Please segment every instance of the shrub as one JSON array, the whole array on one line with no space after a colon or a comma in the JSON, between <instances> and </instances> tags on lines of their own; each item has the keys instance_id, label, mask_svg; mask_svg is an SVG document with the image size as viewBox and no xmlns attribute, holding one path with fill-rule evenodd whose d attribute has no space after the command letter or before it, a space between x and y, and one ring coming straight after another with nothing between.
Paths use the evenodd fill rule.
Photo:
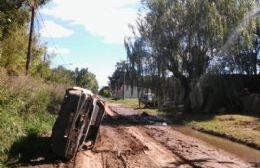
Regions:
<instances>
[{"instance_id":1,"label":"shrub","mask_svg":"<svg viewBox=\"0 0 260 168\"><path fill-rule=\"evenodd\" d=\"M24 76L9 77L3 69L0 69L1 80L0 81L0 167L8 158L9 152L13 145L30 135L38 136L46 134L50 131L55 119L54 113L57 113L58 109L57 104L60 104L63 98L65 87L64 85L53 84L51 83L47 84L43 81ZM19 154L19 149L16 149L18 152Z\"/></svg>"}]
</instances>

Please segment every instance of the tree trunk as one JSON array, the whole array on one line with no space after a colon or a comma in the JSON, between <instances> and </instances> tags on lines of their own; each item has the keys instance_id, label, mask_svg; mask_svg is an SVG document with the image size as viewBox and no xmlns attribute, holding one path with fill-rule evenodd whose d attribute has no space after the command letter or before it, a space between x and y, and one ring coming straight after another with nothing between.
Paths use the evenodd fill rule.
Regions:
<instances>
[{"instance_id":1,"label":"tree trunk","mask_svg":"<svg viewBox=\"0 0 260 168\"><path fill-rule=\"evenodd\" d=\"M184 113L186 113L190 112L191 108L190 110L190 99L189 97L191 89L190 90L189 82L188 78L183 75L179 74L180 75L176 75L176 78L180 80L182 87L183 85L184 91Z\"/></svg>"}]
</instances>

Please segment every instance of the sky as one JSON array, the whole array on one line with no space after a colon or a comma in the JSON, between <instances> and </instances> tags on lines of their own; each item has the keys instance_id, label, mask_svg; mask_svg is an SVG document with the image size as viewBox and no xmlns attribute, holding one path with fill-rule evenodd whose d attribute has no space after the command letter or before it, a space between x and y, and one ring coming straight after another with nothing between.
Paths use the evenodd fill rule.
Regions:
<instances>
[{"instance_id":1,"label":"sky","mask_svg":"<svg viewBox=\"0 0 260 168\"><path fill-rule=\"evenodd\" d=\"M100 87L107 85L109 76L114 72L116 62L126 59L126 54L124 46L124 37L132 35L128 25L130 24L134 24L137 17L138 9L140 5L140 0L75 0L71 1L67 0L53 0L48 4L46 5L38 11L36 19L39 33L41 37L41 42L47 44L49 54L53 53L56 55L51 59L52 63L52 67L57 67L58 65L62 65L70 69L81 68L88 68L91 72L95 74Z\"/></svg>"}]
</instances>

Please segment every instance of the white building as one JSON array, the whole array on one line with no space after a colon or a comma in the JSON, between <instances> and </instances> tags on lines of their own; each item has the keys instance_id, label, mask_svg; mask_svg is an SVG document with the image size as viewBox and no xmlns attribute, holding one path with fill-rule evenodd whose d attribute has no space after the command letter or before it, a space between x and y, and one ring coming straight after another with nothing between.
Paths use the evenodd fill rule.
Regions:
<instances>
[{"instance_id":1,"label":"white building","mask_svg":"<svg viewBox=\"0 0 260 168\"><path fill-rule=\"evenodd\" d=\"M136 86L131 87L130 85L122 85L120 88L120 90L117 90L113 91L112 95L116 97L132 98L138 98L138 89ZM151 92L151 90L149 89L143 89L143 92ZM140 92L139 94L141 94L141 90L140 88Z\"/></svg>"}]
</instances>

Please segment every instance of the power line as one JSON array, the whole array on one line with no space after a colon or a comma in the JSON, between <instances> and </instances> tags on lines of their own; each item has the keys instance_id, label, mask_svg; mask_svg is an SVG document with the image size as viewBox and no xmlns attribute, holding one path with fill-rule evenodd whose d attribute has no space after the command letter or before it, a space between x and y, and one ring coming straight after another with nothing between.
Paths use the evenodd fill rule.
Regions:
<instances>
[{"instance_id":1,"label":"power line","mask_svg":"<svg viewBox=\"0 0 260 168\"><path fill-rule=\"evenodd\" d=\"M50 40L53 44L53 46L56 51L57 55L59 55L59 57L63 63L64 66L68 66L70 64L66 63L66 62L62 56L62 54L60 53L58 48L53 37L52 38L51 32L50 34L47 30L47 27L45 23L44 19L39 11L37 11L37 13L40 18L41 22L42 22L43 26L42 26L44 31L49 35L50 39Z\"/></svg>"},{"instance_id":2,"label":"power line","mask_svg":"<svg viewBox=\"0 0 260 168\"><path fill-rule=\"evenodd\" d=\"M40 23L37 17L36 16L36 21L37 31L37 35L41 34L39 33L40 31ZM35 30L35 32L36 32L36 31Z\"/></svg>"}]
</instances>

